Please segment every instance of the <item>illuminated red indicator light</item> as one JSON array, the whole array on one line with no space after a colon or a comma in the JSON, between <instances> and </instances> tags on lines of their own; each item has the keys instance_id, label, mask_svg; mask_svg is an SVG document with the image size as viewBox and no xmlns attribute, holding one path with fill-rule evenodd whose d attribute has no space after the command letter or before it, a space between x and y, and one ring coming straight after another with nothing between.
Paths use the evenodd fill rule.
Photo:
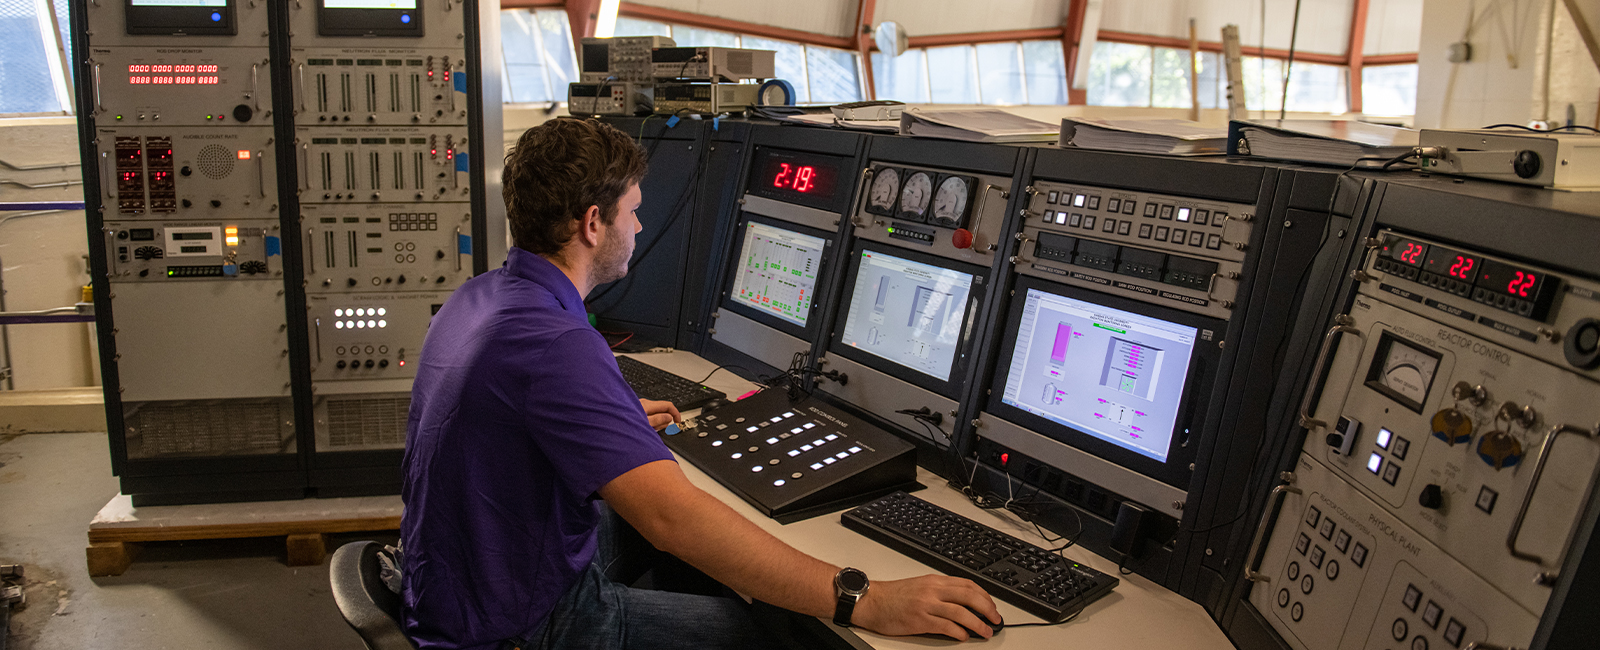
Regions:
<instances>
[{"instance_id":1,"label":"illuminated red indicator light","mask_svg":"<svg viewBox=\"0 0 1600 650\"><path fill-rule=\"evenodd\" d=\"M238 150L237 154L238 160L249 160L251 157L251 152L248 150Z\"/></svg>"},{"instance_id":2,"label":"illuminated red indicator light","mask_svg":"<svg viewBox=\"0 0 1600 650\"><path fill-rule=\"evenodd\" d=\"M1001 464L1006 465L1009 460L1009 453L1002 453L1000 456Z\"/></svg>"},{"instance_id":3,"label":"illuminated red indicator light","mask_svg":"<svg viewBox=\"0 0 1600 650\"><path fill-rule=\"evenodd\" d=\"M398 364L400 367L404 367L406 365L406 361L404 360L400 360L399 359Z\"/></svg>"}]
</instances>

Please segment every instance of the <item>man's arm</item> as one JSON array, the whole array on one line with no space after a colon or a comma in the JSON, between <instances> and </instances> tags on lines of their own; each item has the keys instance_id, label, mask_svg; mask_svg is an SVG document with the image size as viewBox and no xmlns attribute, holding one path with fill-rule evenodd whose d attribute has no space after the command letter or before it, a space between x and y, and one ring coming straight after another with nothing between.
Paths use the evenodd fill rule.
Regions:
<instances>
[{"instance_id":1,"label":"man's arm","mask_svg":"<svg viewBox=\"0 0 1600 650\"><path fill-rule=\"evenodd\" d=\"M737 591L763 601L801 613L826 618L832 616L836 602L831 581L839 568L811 557L783 543L688 481L676 463L664 460L641 465L606 484L598 491L608 504L658 549L669 552ZM963 640L969 637L961 625L987 638L993 634L967 607L998 623L1001 618L990 596L970 580L940 575L929 575L904 580L872 582L867 594L858 602L851 619L855 625L888 635L936 633Z\"/></svg>"}]
</instances>

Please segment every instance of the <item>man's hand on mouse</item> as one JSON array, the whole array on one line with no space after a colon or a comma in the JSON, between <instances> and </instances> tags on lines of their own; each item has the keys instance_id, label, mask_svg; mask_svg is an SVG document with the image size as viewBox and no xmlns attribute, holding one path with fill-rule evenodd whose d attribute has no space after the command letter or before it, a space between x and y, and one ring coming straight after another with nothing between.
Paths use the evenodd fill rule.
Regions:
<instances>
[{"instance_id":1,"label":"man's hand on mouse","mask_svg":"<svg viewBox=\"0 0 1600 650\"><path fill-rule=\"evenodd\" d=\"M665 429L670 423L682 423L682 417L675 405L668 401L663 401L640 399L641 404L651 426L658 431Z\"/></svg>"},{"instance_id":2,"label":"man's hand on mouse","mask_svg":"<svg viewBox=\"0 0 1600 650\"><path fill-rule=\"evenodd\" d=\"M926 575L921 577L892 581L874 581L855 607L851 621L854 625L887 635L897 636L934 633L965 641L974 633L984 639L993 636L991 622L1000 623L1001 617L992 598L971 580L941 575Z\"/></svg>"}]
</instances>

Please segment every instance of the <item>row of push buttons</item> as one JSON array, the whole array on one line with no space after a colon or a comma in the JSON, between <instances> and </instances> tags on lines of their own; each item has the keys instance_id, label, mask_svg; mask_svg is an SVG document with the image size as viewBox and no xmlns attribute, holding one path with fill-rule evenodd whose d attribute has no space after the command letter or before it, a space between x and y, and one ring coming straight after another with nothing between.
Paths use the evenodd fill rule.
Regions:
<instances>
[{"instance_id":1,"label":"row of push buttons","mask_svg":"<svg viewBox=\"0 0 1600 650\"><path fill-rule=\"evenodd\" d=\"M1443 632L1443 639L1453 647L1459 647L1466 631L1464 624L1452 617L1448 619ZM1443 615L1443 608L1430 598L1423 610L1421 616L1422 620L1430 629L1437 630ZM1402 600L1402 605L1412 612L1416 612L1423 598L1423 593L1413 584L1408 584ZM1396 641L1403 641L1409 633L1409 622L1402 616L1393 622L1391 631ZM1412 642L1412 650L1427 650L1428 645L1427 639L1419 635Z\"/></svg>"},{"instance_id":2,"label":"row of push buttons","mask_svg":"<svg viewBox=\"0 0 1600 650\"><path fill-rule=\"evenodd\" d=\"M765 439L766 445L775 445L784 440L816 428L820 425L814 421L808 421ZM789 457L795 457L841 439L841 434L830 433L785 453ZM750 434L782 424L798 415L794 411L789 411L745 427L745 433ZM860 446L852 446L845 450L834 453L809 466L814 471L835 463L863 450ZM759 452L759 446L752 446L743 451L735 451L729 456L733 460L742 460L747 453ZM750 472L755 473L763 472L769 466L780 465L780 459L771 459L764 465L752 465ZM712 448L737 441L740 433L732 433L724 440L711 441ZM802 472L793 472L788 479L774 479L774 486L780 487L788 483L790 479L799 479L804 476ZM710 428L719 431L728 430L729 422L712 423ZM714 414L701 419L709 424L717 420ZM735 424L745 424L746 418L735 419ZM709 432L702 430L697 437L707 437Z\"/></svg>"},{"instance_id":3,"label":"row of push buttons","mask_svg":"<svg viewBox=\"0 0 1600 650\"><path fill-rule=\"evenodd\" d=\"M1047 203L1095 210L1100 209L1101 197L1097 195L1077 194L1070 192L1049 191L1047 195ZM1108 211L1114 213L1118 212L1119 207L1124 210L1130 215L1134 213L1134 201L1128 200L1124 207L1120 199L1112 198L1107 207Z\"/></svg>"},{"instance_id":4,"label":"row of push buttons","mask_svg":"<svg viewBox=\"0 0 1600 650\"><path fill-rule=\"evenodd\" d=\"M1196 248L1220 249L1223 242L1221 234L1207 233L1197 229L1193 230L1148 224L1140 224L1138 232L1139 238L1190 246ZM1102 232L1126 236L1131 234L1133 221L1108 218L1100 219L1093 215L1045 210L1043 222L1094 231L1099 224Z\"/></svg>"}]
</instances>

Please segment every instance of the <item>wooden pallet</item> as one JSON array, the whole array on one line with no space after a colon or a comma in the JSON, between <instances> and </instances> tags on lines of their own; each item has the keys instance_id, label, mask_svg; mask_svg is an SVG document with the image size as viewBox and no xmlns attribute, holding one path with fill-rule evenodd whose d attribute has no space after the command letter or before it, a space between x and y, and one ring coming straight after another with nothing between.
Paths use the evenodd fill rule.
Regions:
<instances>
[{"instance_id":1,"label":"wooden pallet","mask_svg":"<svg viewBox=\"0 0 1600 650\"><path fill-rule=\"evenodd\" d=\"M288 566L312 566L321 564L326 555L326 534L336 533L397 530L400 526L401 502L398 496L362 497L168 506L134 507L130 497L119 494L104 506L89 525L86 559L90 576L116 576L126 571L143 542L285 536Z\"/></svg>"}]
</instances>

